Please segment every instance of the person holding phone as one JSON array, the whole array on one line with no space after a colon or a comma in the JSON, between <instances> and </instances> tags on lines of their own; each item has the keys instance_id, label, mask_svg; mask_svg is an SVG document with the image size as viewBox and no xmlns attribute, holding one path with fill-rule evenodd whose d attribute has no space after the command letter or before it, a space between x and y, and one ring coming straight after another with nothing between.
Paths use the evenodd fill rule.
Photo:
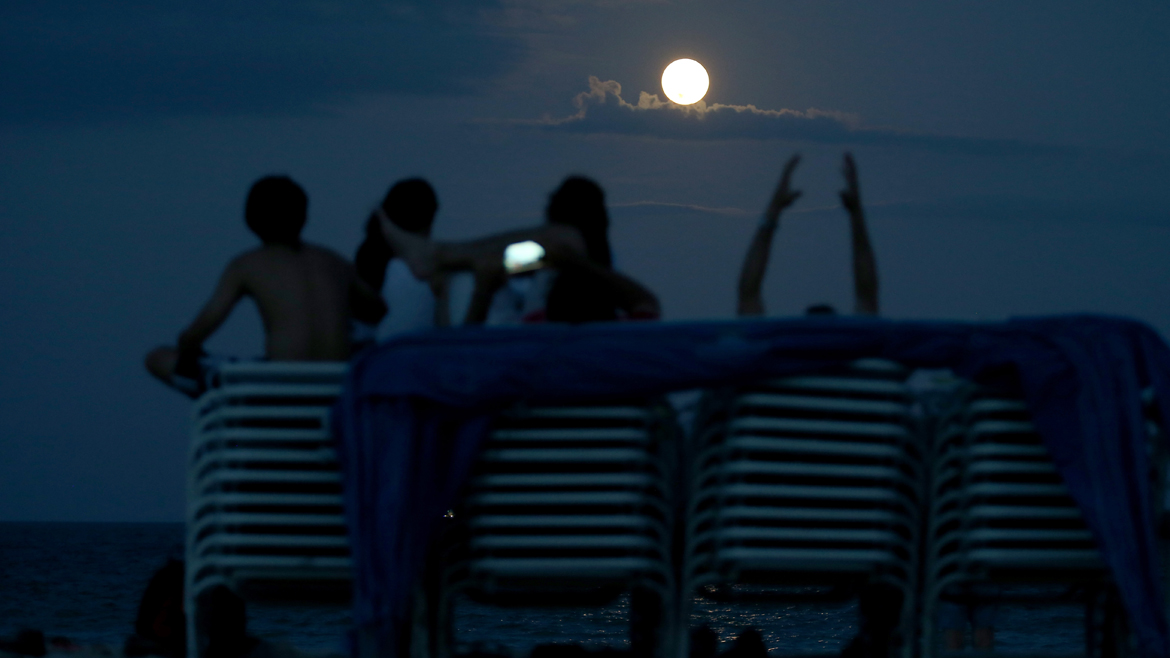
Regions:
<instances>
[{"instance_id":1,"label":"person holding phone","mask_svg":"<svg viewBox=\"0 0 1170 658\"><path fill-rule=\"evenodd\" d=\"M475 273L475 289L465 322L469 324L507 324L544 321L576 323L625 319L657 319L661 313L657 297L639 282L613 269L608 234L609 222L602 189L596 182L581 176L569 176L548 199L545 226L502 233L470 242L429 242L399 229L383 213L381 223L386 239L406 261L418 279L426 279L444 271L468 269Z\"/></svg>"}]
</instances>

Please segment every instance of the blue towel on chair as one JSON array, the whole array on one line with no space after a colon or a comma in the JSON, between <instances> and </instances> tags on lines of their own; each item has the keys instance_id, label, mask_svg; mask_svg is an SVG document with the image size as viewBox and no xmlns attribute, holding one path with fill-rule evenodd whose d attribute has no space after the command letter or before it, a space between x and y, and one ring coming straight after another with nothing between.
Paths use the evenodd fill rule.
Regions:
<instances>
[{"instance_id":1,"label":"blue towel on chair","mask_svg":"<svg viewBox=\"0 0 1170 658\"><path fill-rule=\"evenodd\" d=\"M881 357L913 367L949 367L976 382L1006 387L1024 395L1038 430L1109 565L1140 641L1142 655L1170 658L1170 642L1156 552L1140 391L1153 385L1162 417L1170 420L1170 350L1152 329L1136 321L1098 316L1064 316L1016 320L994 324L898 322L867 318L812 318L691 323L602 323L590 325L452 329L404 336L367 351L353 366L333 419L345 487L345 509L354 558L354 607L361 654L395 655L413 586L443 511L452 507L496 412L519 400L542 403L656 395L675 390L724 385L830 369L864 357Z\"/></svg>"}]
</instances>

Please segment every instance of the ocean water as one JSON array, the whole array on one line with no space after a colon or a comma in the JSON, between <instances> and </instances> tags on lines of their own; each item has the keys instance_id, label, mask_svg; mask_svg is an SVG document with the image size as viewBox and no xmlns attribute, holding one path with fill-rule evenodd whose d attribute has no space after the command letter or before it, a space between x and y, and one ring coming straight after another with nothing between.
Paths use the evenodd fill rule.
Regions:
<instances>
[{"instance_id":1,"label":"ocean water","mask_svg":"<svg viewBox=\"0 0 1170 658\"><path fill-rule=\"evenodd\" d=\"M119 647L132 629L139 598L152 573L171 555L180 555L183 538L182 524L0 523L0 634L9 635L22 628L38 628L50 636L65 636L79 643ZM593 647L626 646L628 601L621 599L608 607L595 609L502 609L460 600L456 610L456 630L461 644L511 648L519 656L542 642L577 642ZM744 626L759 628L771 653L783 654L839 651L855 633L856 609L854 604L800 604L765 602L725 604L696 597L692 624L707 624L729 643ZM249 631L267 639L289 643L304 651L323 653L341 652L350 617L347 607L306 605L249 605ZM1058 606L1006 605L1001 608L997 628L997 649L1015 652L1073 653L1082 649L1082 607L1071 604Z\"/></svg>"}]
</instances>

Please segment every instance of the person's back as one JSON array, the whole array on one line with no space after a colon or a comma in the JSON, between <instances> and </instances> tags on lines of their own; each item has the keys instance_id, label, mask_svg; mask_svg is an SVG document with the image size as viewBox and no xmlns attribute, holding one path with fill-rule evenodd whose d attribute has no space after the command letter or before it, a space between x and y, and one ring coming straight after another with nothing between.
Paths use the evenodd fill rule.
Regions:
<instances>
[{"instance_id":1,"label":"person's back","mask_svg":"<svg viewBox=\"0 0 1170 658\"><path fill-rule=\"evenodd\" d=\"M230 267L239 267L244 292L255 300L264 324L266 336L266 358L276 361L299 360L346 360L350 355L348 320L350 316L350 289L354 274L352 266L340 255L320 246L304 243L297 247L277 244L264 246L240 256Z\"/></svg>"},{"instance_id":2,"label":"person's back","mask_svg":"<svg viewBox=\"0 0 1170 658\"><path fill-rule=\"evenodd\" d=\"M355 268L341 256L325 248L301 242L300 235L307 216L307 197L301 187L287 177L265 177L253 185L246 200L245 217L249 228L263 241L263 246L240 255L227 266L213 294L194 321L180 335L176 347L159 347L147 354L146 367L155 377L195 398L205 389L216 360L203 353L202 345L227 318L237 302L244 296L253 297L261 313L266 335L266 359L277 361L347 360L351 353L349 326L352 316L376 322L387 310L380 297L358 278Z\"/></svg>"}]
</instances>

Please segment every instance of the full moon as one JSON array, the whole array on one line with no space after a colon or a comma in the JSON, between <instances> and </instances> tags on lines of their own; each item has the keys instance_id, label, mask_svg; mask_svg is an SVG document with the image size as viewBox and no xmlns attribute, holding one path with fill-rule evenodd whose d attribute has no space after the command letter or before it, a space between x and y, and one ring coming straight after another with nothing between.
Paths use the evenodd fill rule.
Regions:
<instances>
[{"instance_id":1,"label":"full moon","mask_svg":"<svg viewBox=\"0 0 1170 658\"><path fill-rule=\"evenodd\" d=\"M671 101L681 105L690 105L702 99L709 87L709 77L703 66L695 60L689 59L679 59L667 66L662 75L662 87L665 94Z\"/></svg>"}]
</instances>

